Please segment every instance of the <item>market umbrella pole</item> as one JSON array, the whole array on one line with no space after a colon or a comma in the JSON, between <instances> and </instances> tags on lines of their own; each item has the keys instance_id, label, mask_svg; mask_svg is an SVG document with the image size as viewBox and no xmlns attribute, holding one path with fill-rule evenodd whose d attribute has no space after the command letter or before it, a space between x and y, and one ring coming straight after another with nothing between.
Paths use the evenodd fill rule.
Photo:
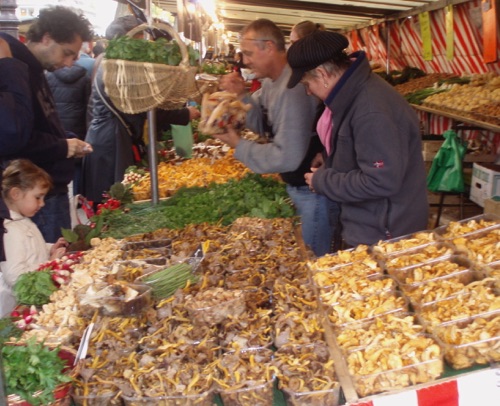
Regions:
<instances>
[{"instance_id":1,"label":"market umbrella pole","mask_svg":"<svg viewBox=\"0 0 500 406\"><path fill-rule=\"evenodd\" d=\"M156 109L153 109L147 112L148 128L148 151L150 171L151 187L152 204L155 205L159 203L159 192L157 163L156 140L156 134L157 130L156 121Z\"/></svg>"},{"instance_id":2,"label":"market umbrella pole","mask_svg":"<svg viewBox=\"0 0 500 406\"><path fill-rule=\"evenodd\" d=\"M157 110L153 109L147 112L148 128L148 150L150 171L151 189L152 205L157 205L159 202L159 195L158 172L157 163L156 140L157 127L156 124L156 111ZM151 0L146 0L145 3L146 9L146 13L147 17L151 17Z\"/></svg>"}]
</instances>

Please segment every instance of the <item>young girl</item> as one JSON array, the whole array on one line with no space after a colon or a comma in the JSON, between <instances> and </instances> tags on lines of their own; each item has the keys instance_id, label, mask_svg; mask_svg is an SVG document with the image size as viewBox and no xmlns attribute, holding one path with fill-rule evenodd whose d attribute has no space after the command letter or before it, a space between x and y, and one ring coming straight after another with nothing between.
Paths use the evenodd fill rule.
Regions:
<instances>
[{"instance_id":1,"label":"young girl","mask_svg":"<svg viewBox=\"0 0 500 406\"><path fill-rule=\"evenodd\" d=\"M54 244L49 244L45 242L41 233L31 218L44 206L44 197L52 186L51 178L45 171L27 160L19 159L11 162L3 173L2 186L2 197L10 212L11 219L4 222L6 232L4 236L4 244L6 256L6 261L0 262L0 317L7 317L17 304L13 292L13 285L21 274L36 270L40 264L53 259L61 257L65 254L67 243L62 237Z\"/></svg>"}]
</instances>

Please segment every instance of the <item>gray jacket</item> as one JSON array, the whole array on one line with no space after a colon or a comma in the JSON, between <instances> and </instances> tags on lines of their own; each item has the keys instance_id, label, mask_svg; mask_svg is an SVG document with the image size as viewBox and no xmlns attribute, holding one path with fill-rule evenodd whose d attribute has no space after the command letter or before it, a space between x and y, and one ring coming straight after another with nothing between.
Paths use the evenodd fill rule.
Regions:
<instances>
[{"instance_id":1,"label":"gray jacket","mask_svg":"<svg viewBox=\"0 0 500 406\"><path fill-rule=\"evenodd\" d=\"M411 107L398 92L382 79L372 72L364 52L352 54L356 58L353 64L343 75L325 102L333 112L332 152L325 165L316 172L313 178L313 186L315 191L341 203L342 211L341 218L344 239L348 245L372 244L381 240L409 234L427 228L428 216L428 206L426 184L426 174L423 160L418 118Z\"/></svg>"}]
</instances>

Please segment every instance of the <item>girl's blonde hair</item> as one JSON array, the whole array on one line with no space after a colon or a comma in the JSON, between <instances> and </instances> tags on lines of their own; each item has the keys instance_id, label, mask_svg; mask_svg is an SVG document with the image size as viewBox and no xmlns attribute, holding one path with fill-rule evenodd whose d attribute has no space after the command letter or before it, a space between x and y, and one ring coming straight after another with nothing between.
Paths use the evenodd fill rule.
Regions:
<instances>
[{"instance_id":1,"label":"girl's blonde hair","mask_svg":"<svg viewBox=\"0 0 500 406\"><path fill-rule=\"evenodd\" d=\"M53 185L50 175L45 171L30 161L25 159L17 159L10 162L6 169L3 171L2 178L2 196L4 200L8 199L8 195L11 190L16 187L24 191L33 189L38 185L42 187L42 188L51 189Z\"/></svg>"}]
</instances>

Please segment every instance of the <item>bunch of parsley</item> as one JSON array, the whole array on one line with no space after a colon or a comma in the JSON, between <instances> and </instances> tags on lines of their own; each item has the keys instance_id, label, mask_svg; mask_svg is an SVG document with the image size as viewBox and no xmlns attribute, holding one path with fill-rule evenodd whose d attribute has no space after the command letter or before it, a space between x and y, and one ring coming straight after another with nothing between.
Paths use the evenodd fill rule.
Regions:
<instances>
[{"instance_id":1,"label":"bunch of parsley","mask_svg":"<svg viewBox=\"0 0 500 406\"><path fill-rule=\"evenodd\" d=\"M3 364L5 372L5 376L8 395L15 394L34 406L51 404L55 400L54 395L54 391L58 385L72 381L71 377L62 372L66 366L66 362L59 357L59 348L52 349L38 342L34 336L23 344L25 345L3 345L2 350ZM32 396L37 392L39 392L36 397Z\"/></svg>"},{"instance_id":2,"label":"bunch of parsley","mask_svg":"<svg viewBox=\"0 0 500 406\"><path fill-rule=\"evenodd\" d=\"M47 270L35 271L26 273L19 276L13 288L16 299L18 303L39 306L50 302L50 296L57 288L52 278L52 272L48 269Z\"/></svg>"}]
</instances>

